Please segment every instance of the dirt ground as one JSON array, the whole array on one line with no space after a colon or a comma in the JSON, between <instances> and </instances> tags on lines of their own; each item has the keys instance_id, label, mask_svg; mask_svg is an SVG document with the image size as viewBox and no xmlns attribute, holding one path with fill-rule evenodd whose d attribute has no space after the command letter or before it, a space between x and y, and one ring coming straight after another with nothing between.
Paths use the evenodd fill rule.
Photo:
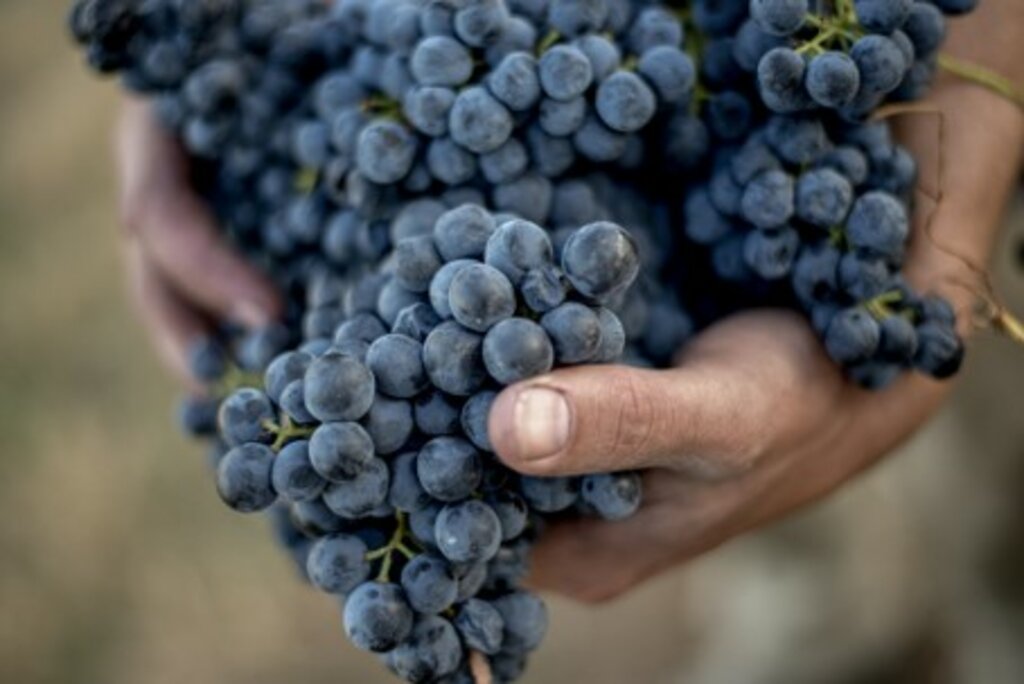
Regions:
<instances>
[{"instance_id":1,"label":"dirt ground","mask_svg":"<svg viewBox=\"0 0 1024 684\"><path fill-rule=\"evenodd\" d=\"M157 365L123 298L108 143L117 91L86 76L61 33L64 1L0 1L0 361L0 682L110 684L387 682L376 662L346 646L335 606L298 583L261 522L226 513L212 492L201 451L177 434L171 420L176 390ZM827 503L782 525L733 544L608 606L586 608L553 599L552 635L535 660L526 682L741 684L949 682L1024 682L1024 351L988 334L976 339L956 396L937 420L886 463ZM1024 312L1024 280L1010 265L1024 232L1024 203L1009 221L997 265L1000 287L1012 307Z\"/></svg>"}]
</instances>

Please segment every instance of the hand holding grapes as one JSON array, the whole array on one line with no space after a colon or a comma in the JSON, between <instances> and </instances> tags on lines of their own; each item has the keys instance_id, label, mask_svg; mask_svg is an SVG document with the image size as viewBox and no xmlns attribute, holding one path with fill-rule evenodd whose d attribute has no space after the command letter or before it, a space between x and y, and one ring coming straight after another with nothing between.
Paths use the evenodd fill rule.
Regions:
<instances>
[{"instance_id":1,"label":"hand holding grapes","mask_svg":"<svg viewBox=\"0 0 1024 684\"><path fill-rule=\"evenodd\" d=\"M227 320L253 327L269 324L279 310L280 302L272 284L224 243L203 200L191 188L185 153L154 117L148 105L133 100L126 103L118 133L118 155L121 178L121 203L123 222L126 229L125 250L133 299L164 360L184 378L188 378L187 347L204 333L208 319Z\"/></svg>"},{"instance_id":2,"label":"hand holding grapes","mask_svg":"<svg viewBox=\"0 0 1024 684\"><path fill-rule=\"evenodd\" d=\"M614 597L649 577L823 497L904 441L937 410L950 386L915 375L904 376L885 392L865 392L843 378L804 319L780 309L741 313L712 326L682 351L677 367L666 372L602 367L565 370L509 389L497 400L490 424L496 450L509 466L534 476L646 468L644 506L634 518L617 524L579 520L551 527L533 553L533 580L538 587L593 601ZM915 115L902 138L922 161L915 232L907 264L907 277L924 291L939 288L957 304L961 333L970 327L972 296L961 284L973 276L952 251L979 265L986 261L1003 206L1016 177L1024 134L1024 117L1010 104L969 84L945 82L932 97L943 118L942 156L957 161L944 164L941 205L930 202L938 176L937 129Z\"/></svg>"}]
</instances>

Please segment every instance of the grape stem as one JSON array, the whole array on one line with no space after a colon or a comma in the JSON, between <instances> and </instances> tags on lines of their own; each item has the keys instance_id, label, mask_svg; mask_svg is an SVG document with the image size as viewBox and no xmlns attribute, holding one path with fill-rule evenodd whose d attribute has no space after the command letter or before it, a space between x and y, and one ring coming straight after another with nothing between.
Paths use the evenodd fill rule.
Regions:
<instances>
[{"instance_id":1,"label":"grape stem","mask_svg":"<svg viewBox=\"0 0 1024 684\"><path fill-rule=\"evenodd\" d=\"M280 451L287 443L296 439L306 438L312 435L315 430L313 426L303 426L295 424L288 416L284 416L279 424L271 420L264 421L262 425L269 432L275 435L275 439L271 446L272 449L275 453Z\"/></svg>"},{"instance_id":2,"label":"grape stem","mask_svg":"<svg viewBox=\"0 0 1024 684\"><path fill-rule=\"evenodd\" d=\"M538 57L543 55L546 51L561 40L561 35L557 30L552 30L544 36L538 43L535 50Z\"/></svg>"},{"instance_id":3,"label":"grape stem","mask_svg":"<svg viewBox=\"0 0 1024 684\"><path fill-rule=\"evenodd\" d=\"M303 168L295 172L293 179L293 186L296 192L303 195L309 195L316 186L318 180L319 174L317 170L312 168Z\"/></svg>"},{"instance_id":4,"label":"grape stem","mask_svg":"<svg viewBox=\"0 0 1024 684\"><path fill-rule=\"evenodd\" d=\"M419 554L416 550L410 548L406 542L412 542L408 535L408 526L406 514L402 512L395 512L396 527L387 544L366 554L365 558L369 561L382 560L380 571L376 580L381 583L386 583L390 581L393 553L398 552L410 560Z\"/></svg>"},{"instance_id":5,"label":"grape stem","mask_svg":"<svg viewBox=\"0 0 1024 684\"><path fill-rule=\"evenodd\" d=\"M902 298L902 294L897 290L893 290L881 294L865 302L864 307L875 319L880 321L890 317L895 314L889 306L899 302Z\"/></svg>"},{"instance_id":6,"label":"grape stem","mask_svg":"<svg viewBox=\"0 0 1024 684\"><path fill-rule=\"evenodd\" d=\"M977 64L959 59L944 53L938 56L938 63L941 68L951 74L969 82L979 85L1007 99L1020 108L1024 110L1024 90L1020 89L1009 79L996 72Z\"/></svg>"},{"instance_id":7,"label":"grape stem","mask_svg":"<svg viewBox=\"0 0 1024 684\"><path fill-rule=\"evenodd\" d=\"M231 363L227 368L222 377L210 387L211 396L215 398L223 399L235 391L244 388L260 388L262 385L262 377L260 374L246 371Z\"/></svg>"}]
</instances>

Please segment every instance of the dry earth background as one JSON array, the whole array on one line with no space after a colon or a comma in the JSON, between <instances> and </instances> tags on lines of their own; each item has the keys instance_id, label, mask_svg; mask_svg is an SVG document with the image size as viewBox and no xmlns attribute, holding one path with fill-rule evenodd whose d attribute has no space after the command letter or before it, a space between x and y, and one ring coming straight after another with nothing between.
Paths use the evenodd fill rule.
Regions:
<instances>
[{"instance_id":1,"label":"dry earth background","mask_svg":"<svg viewBox=\"0 0 1024 684\"><path fill-rule=\"evenodd\" d=\"M61 32L64 1L0 0L0 436L0 682L86 684L389 682L373 660L347 647L332 603L300 585L260 522L226 513L211 490L201 451L177 435L170 420L176 391L157 365L122 298L108 141L117 99L112 85L100 86L84 73ZM762 534L741 541L610 606L584 608L553 599L553 629L526 682L749 684L1015 683L1024 681L1024 351L985 334L976 340L956 398L932 425L899 454L823 506ZM1024 311L1024 279L1009 266L1024 232L1024 210L1015 209L997 265L1000 286L1015 310Z\"/></svg>"}]
</instances>

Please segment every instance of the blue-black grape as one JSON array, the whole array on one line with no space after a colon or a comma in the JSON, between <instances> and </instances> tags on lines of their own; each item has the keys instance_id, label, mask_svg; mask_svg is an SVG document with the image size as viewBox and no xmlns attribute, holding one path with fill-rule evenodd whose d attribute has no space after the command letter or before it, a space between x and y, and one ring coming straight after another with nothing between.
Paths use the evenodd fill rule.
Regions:
<instances>
[{"instance_id":1,"label":"blue-black grape","mask_svg":"<svg viewBox=\"0 0 1024 684\"><path fill-rule=\"evenodd\" d=\"M356 536L347 534L336 534L320 538L313 545L307 558L306 570L312 584L323 591L334 594L347 594L367 580L371 571L370 563L366 560L367 548L364 542Z\"/></svg>"},{"instance_id":2,"label":"blue-black grape","mask_svg":"<svg viewBox=\"0 0 1024 684\"><path fill-rule=\"evenodd\" d=\"M412 559L403 569L401 575L401 583L410 606L418 613L429 615L436 615L445 611L455 603L458 593L458 583L447 560L428 554L422 554Z\"/></svg>"},{"instance_id":3,"label":"blue-black grape","mask_svg":"<svg viewBox=\"0 0 1024 684\"><path fill-rule=\"evenodd\" d=\"M356 476L369 467L374 458L375 450L373 441L365 429L356 422L329 422L321 425L313 432L309 442L309 456L312 466L322 477L333 482L341 482Z\"/></svg>"},{"instance_id":4,"label":"blue-black grape","mask_svg":"<svg viewBox=\"0 0 1024 684\"><path fill-rule=\"evenodd\" d=\"M323 501L331 511L342 518L354 520L367 516L386 502L389 488L389 470L386 463L379 459L373 459L354 477L333 482L328 486L323 495Z\"/></svg>"},{"instance_id":5,"label":"blue-black grape","mask_svg":"<svg viewBox=\"0 0 1024 684\"><path fill-rule=\"evenodd\" d=\"M502 384L509 385L548 372L554 365L554 349L545 329L526 318L509 318L500 322L490 329L484 338L483 349L483 361L491 377Z\"/></svg>"},{"instance_id":6,"label":"blue-black grape","mask_svg":"<svg viewBox=\"0 0 1024 684\"><path fill-rule=\"evenodd\" d=\"M481 333L485 332L498 322L512 316L515 311L516 303L515 293L512 285L502 272L486 264L474 263L459 270L452 280L449 290L449 306L456 321L468 329Z\"/></svg>"},{"instance_id":7,"label":"blue-black grape","mask_svg":"<svg viewBox=\"0 0 1024 684\"><path fill-rule=\"evenodd\" d=\"M548 312L541 319L540 324L554 350L554 354L559 364L577 364L590 362L596 358L601 345L601 324L597 314L590 308L575 302L568 302Z\"/></svg>"},{"instance_id":8,"label":"blue-black grape","mask_svg":"<svg viewBox=\"0 0 1024 684\"><path fill-rule=\"evenodd\" d=\"M289 443L280 450L273 462L271 482L276 493L284 499L295 502L316 499L326 486L326 482L312 466L309 453L309 443L303 439Z\"/></svg>"},{"instance_id":9,"label":"blue-black grape","mask_svg":"<svg viewBox=\"0 0 1024 684\"><path fill-rule=\"evenodd\" d=\"M448 620L435 616L425 616L418 619L413 628L409 639L387 654L386 661L389 668L405 681L414 682L424 682L439 681L456 672L463 659L462 645L454 628Z\"/></svg>"},{"instance_id":10,"label":"blue-black grape","mask_svg":"<svg viewBox=\"0 0 1024 684\"><path fill-rule=\"evenodd\" d=\"M364 650L381 653L392 650L406 639L413 630L414 614L407 601L403 591L398 585L375 582L366 582L355 589L347 598L344 610L344 622L345 630L352 643Z\"/></svg>"},{"instance_id":11,"label":"blue-black grape","mask_svg":"<svg viewBox=\"0 0 1024 684\"><path fill-rule=\"evenodd\" d=\"M503 643L505 626L504 620L497 608L485 601L478 599L470 599L461 606L454 620L454 624L463 640L469 648L487 655L494 655L499 652Z\"/></svg>"},{"instance_id":12,"label":"blue-black grape","mask_svg":"<svg viewBox=\"0 0 1024 684\"><path fill-rule=\"evenodd\" d=\"M543 640L548 628L548 617L546 608L541 600L534 595L524 592L518 592L495 599L492 604L502 616L505 626L503 644L504 649L514 652L526 652L536 649Z\"/></svg>"},{"instance_id":13,"label":"blue-black grape","mask_svg":"<svg viewBox=\"0 0 1024 684\"><path fill-rule=\"evenodd\" d=\"M218 413L218 427L221 435L229 445L234 446L252 442L265 442L270 440L271 433L267 426L276 422L276 416L269 398L261 391L251 388L243 388L231 394L221 403Z\"/></svg>"},{"instance_id":14,"label":"blue-black grape","mask_svg":"<svg viewBox=\"0 0 1024 684\"><path fill-rule=\"evenodd\" d=\"M311 363L304 378L306 404L310 412L321 421L342 421L359 419L367 413L373 401L375 386L374 376L367 367L352 357L336 352L328 352Z\"/></svg>"},{"instance_id":15,"label":"blue-black grape","mask_svg":"<svg viewBox=\"0 0 1024 684\"><path fill-rule=\"evenodd\" d=\"M366 357L366 365L373 372L378 390L390 396L397 398L412 398L427 386L428 380L422 359L422 345L412 338L398 334L388 334L377 339L371 344Z\"/></svg>"},{"instance_id":16,"label":"blue-black grape","mask_svg":"<svg viewBox=\"0 0 1024 684\"><path fill-rule=\"evenodd\" d=\"M262 510L270 506L277 498L271 482L271 474L274 458L274 452L265 445L254 443L246 443L231 449L220 461L217 474L217 489L223 501L234 510L246 513Z\"/></svg>"},{"instance_id":17,"label":"blue-black grape","mask_svg":"<svg viewBox=\"0 0 1024 684\"><path fill-rule=\"evenodd\" d=\"M608 520L623 520L633 515L639 508L642 491L641 476L634 472L590 475L583 478L580 489L581 500L595 509L601 517Z\"/></svg>"},{"instance_id":18,"label":"blue-black grape","mask_svg":"<svg viewBox=\"0 0 1024 684\"><path fill-rule=\"evenodd\" d=\"M417 472L421 486L426 492L439 501L454 502L467 498L476 490L481 483L483 472L480 454L472 444L460 438L450 437L438 437L425 444L418 454L417 461Z\"/></svg>"},{"instance_id":19,"label":"blue-black grape","mask_svg":"<svg viewBox=\"0 0 1024 684\"><path fill-rule=\"evenodd\" d=\"M494 511L486 503L473 499L461 503L445 506L438 515L435 524L435 541L442 554L451 561L457 563L473 563L490 560L497 552L501 543L501 528L500 521Z\"/></svg>"}]
</instances>

